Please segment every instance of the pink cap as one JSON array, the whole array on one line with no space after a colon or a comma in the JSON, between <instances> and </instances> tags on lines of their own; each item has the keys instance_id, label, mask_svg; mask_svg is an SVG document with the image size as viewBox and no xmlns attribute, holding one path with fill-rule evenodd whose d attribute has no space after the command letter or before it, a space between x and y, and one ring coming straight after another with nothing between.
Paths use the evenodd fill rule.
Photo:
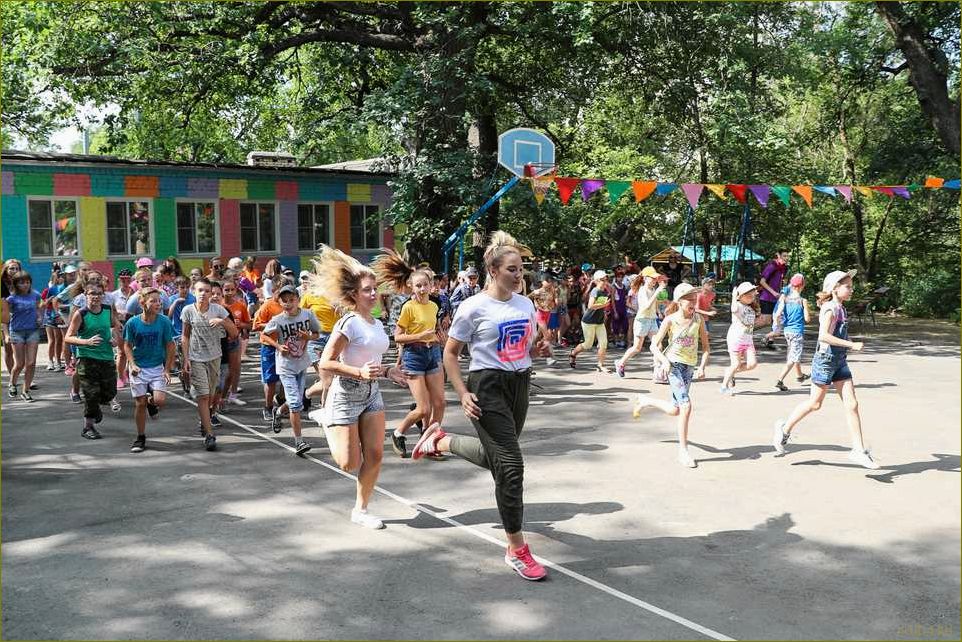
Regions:
<instances>
[{"instance_id":1,"label":"pink cap","mask_svg":"<svg viewBox=\"0 0 962 642\"><path fill-rule=\"evenodd\" d=\"M805 283L805 279L803 275L799 273L795 273L791 278L789 283L793 287L802 287Z\"/></svg>"},{"instance_id":2,"label":"pink cap","mask_svg":"<svg viewBox=\"0 0 962 642\"><path fill-rule=\"evenodd\" d=\"M136 261L136 268L149 267L153 267L153 260L148 257L142 257Z\"/></svg>"}]
</instances>

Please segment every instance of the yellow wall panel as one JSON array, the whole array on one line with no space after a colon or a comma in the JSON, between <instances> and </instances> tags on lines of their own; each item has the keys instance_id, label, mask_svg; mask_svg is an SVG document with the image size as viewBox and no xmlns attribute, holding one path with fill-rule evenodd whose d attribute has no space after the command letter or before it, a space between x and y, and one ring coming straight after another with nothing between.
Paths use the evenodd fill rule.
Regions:
<instances>
[{"instance_id":1,"label":"yellow wall panel","mask_svg":"<svg viewBox=\"0 0 962 642\"><path fill-rule=\"evenodd\" d=\"M244 179L220 179L219 184L219 194L220 198L229 199L247 199L247 181Z\"/></svg>"},{"instance_id":2,"label":"yellow wall panel","mask_svg":"<svg viewBox=\"0 0 962 642\"><path fill-rule=\"evenodd\" d=\"M97 197L80 197L79 223L81 239L81 252L84 259L90 261L100 261L106 259L106 203L105 198Z\"/></svg>"},{"instance_id":3,"label":"yellow wall panel","mask_svg":"<svg viewBox=\"0 0 962 642\"><path fill-rule=\"evenodd\" d=\"M369 203L372 199L372 189L370 184L353 184L349 183L347 186L347 200L352 203Z\"/></svg>"}]
</instances>

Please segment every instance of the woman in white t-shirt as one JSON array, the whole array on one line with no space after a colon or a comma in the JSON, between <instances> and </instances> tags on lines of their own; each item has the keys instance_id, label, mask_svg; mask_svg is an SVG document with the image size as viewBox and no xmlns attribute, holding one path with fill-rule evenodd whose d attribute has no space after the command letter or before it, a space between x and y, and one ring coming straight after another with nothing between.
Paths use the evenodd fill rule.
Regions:
<instances>
[{"instance_id":1,"label":"woman in white t-shirt","mask_svg":"<svg viewBox=\"0 0 962 642\"><path fill-rule=\"evenodd\" d=\"M485 266L489 276L485 289L480 293L463 301L455 314L444 353L445 370L478 436L449 435L435 422L420 437L412 453L414 459L449 451L493 473L498 510L509 542L504 561L526 580L540 580L546 576L546 570L532 557L522 531L524 463L518 439L523 426L528 408L532 353L545 355L550 347L546 341L536 344L537 330L534 306L529 299L514 292L523 280L521 250L516 241L504 232L495 232L484 256ZM471 360L467 385L462 379L458 356L466 343L469 348Z\"/></svg>"},{"instance_id":2,"label":"woman in white t-shirt","mask_svg":"<svg viewBox=\"0 0 962 642\"><path fill-rule=\"evenodd\" d=\"M333 457L342 470L357 473L356 503L351 515L352 522L374 529L384 528L383 521L367 512L367 507L378 478L382 460L385 425L384 406L377 379L384 376L403 381L403 374L392 367L382 369L381 360L390 343L381 323L370 314L377 298L376 278L373 272L353 258L328 246L322 246L310 284L310 291L349 311L335 325L321 358L320 368L334 376L327 393L324 408L308 415L323 426ZM309 396L321 395L322 387L320 381L305 392Z\"/></svg>"}]
</instances>

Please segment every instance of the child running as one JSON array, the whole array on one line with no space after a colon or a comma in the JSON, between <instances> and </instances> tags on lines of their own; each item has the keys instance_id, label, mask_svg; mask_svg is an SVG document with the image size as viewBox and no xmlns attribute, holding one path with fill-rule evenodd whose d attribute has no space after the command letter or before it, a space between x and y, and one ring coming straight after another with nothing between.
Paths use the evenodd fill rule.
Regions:
<instances>
[{"instance_id":1,"label":"child running","mask_svg":"<svg viewBox=\"0 0 962 642\"><path fill-rule=\"evenodd\" d=\"M783 329L783 334L788 347L785 365L775 384L776 389L787 392L788 388L783 382L785 378L794 367L796 374L796 379L800 384L810 377L802 372L800 364L803 350L805 325L810 321L810 315L808 302L801 294L805 284L804 276L800 274L794 274L791 278L789 284L789 293L780 297L773 315L773 322L778 322Z\"/></svg>"},{"instance_id":2,"label":"child running","mask_svg":"<svg viewBox=\"0 0 962 642\"><path fill-rule=\"evenodd\" d=\"M733 291L731 307L731 323L727 336L727 347L730 358L730 365L724 370L720 392L731 396L735 394L734 385L734 375L738 372L745 372L754 369L757 365L757 360L753 336L754 329L759 323L758 315L759 311L758 304L756 300L757 286L746 281L742 283Z\"/></svg>"},{"instance_id":3,"label":"child running","mask_svg":"<svg viewBox=\"0 0 962 642\"><path fill-rule=\"evenodd\" d=\"M633 417L638 418L643 408L654 407L671 416L677 416L678 448L678 462L691 469L698 465L688 452L687 440L692 408L690 388L693 377L703 378L709 358L709 339L701 315L696 314L696 299L699 291L688 283L681 283L674 288L674 301L666 310L666 316L651 344L651 352L667 371L672 398L671 404L640 394L633 412ZM697 362L699 342L702 350L701 362L695 374L694 370ZM668 339L667 351L663 352L660 345L667 335Z\"/></svg>"},{"instance_id":4,"label":"child running","mask_svg":"<svg viewBox=\"0 0 962 642\"><path fill-rule=\"evenodd\" d=\"M245 406L246 402L239 397L236 391L239 383L241 370L241 361L247 336L252 326L246 302L240 294L236 280L226 279L222 283L222 305L231 313L233 322L239 333L236 349L232 349L229 354L229 361L228 376L224 386L224 403L240 406Z\"/></svg>"},{"instance_id":5,"label":"child running","mask_svg":"<svg viewBox=\"0 0 962 642\"><path fill-rule=\"evenodd\" d=\"M386 282L396 291L411 291L411 296L402 306L396 322L395 341L402 349L402 367L416 405L405 417L391 435L393 451L402 458L408 457L405 434L410 427L419 421L426 425L442 422L445 404L444 382L441 351L438 341L437 328L438 305L429 299L433 284L433 273L428 269L411 267L395 252L389 250L372 261L372 267L379 281Z\"/></svg>"},{"instance_id":6,"label":"child running","mask_svg":"<svg viewBox=\"0 0 962 642\"><path fill-rule=\"evenodd\" d=\"M64 323L60 313L56 297L66 287L65 278L60 265L55 262L52 267L51 276L46 289L41 293L44 303L43 325L47 336L48 352L48 360L47 371L57 371L66 368L62 355L64 351L63 336Z\"/></svg>"},{"instance_id":7,"label":"child running","mask_svg":"<svg viewBox=\"0 0 962 642\"><path fill-rule=\"evenodd\" d=\"M508 543L503 561L526 580L540 580L546 577L547 571L532 555L523 533L523 492L524 464L519 439L528 409L532 354L544 354L549 346L547 342L536 343L535 310L532 301L514 292L523 280L522 247L509 235L500 231L494 233L483 257L488 276L484 291L462 303L455 315L444 352L445 370L478 436L449 435L436 423L432 424L419 439L412 453L414 459L448 451L491 471L495 484L495 498ZM466 344L471 356L467 386L462 378L458 356Z\"/></svg>"},{"instance_id":8,"label":"child running","mask_svg":"<svg viewBox=\"0 0 962 642\"><path fill-rule=\"evenodd\" d=\"M569 356L569 364L571 368L576 368L576 357L583 351L591 348L597 337L598 347L596 369L601 373L610 374L610 370L605 366L604 362L607 346L607 334L605 324L605 310L610 303L608 277L604 270L597 270L593 276L593 286L586 299L587 304L581 323L584 341L573 349Z\"/></svg>"},{"instance_id":9,"label":"child running","mask_svg":"<svg viewBox=\"0 0 962 642\"><path fill-rule=\"evenodd\" d=\"M276 371L276 351L274 347L261 340L260 353L260 360L261 380L263 385L264 403L262 410L262 419L269 424L276 433L280 433L281 427L280 423L275 421L275 395L276 385L280 380ZM261 332L271 319L284 311L277 298L277 290L273 296L265 300L263 304L257 309L252 324L253 330Z\"/></svg>"},{"instance_id":10,"label":"child running","mask_svg":"<svg viewBox=\"0 0 962 642\"><path fill-rule=\"evenodd\" d=\"M129 450L133 453L140 453L146 449L146 418L148 414L152 419L156 417L165 403L166 387L170 382L170 373L175 357L175 347L172 324L169 318L161 313L162 307L160 289L147 287L138 291L143 312L129 319L124 326L123 347L129 372L129 380L132 396L135 402L134 416L137 435Z\"/></svg>"},{"instance_id":11,"label":"child running","mask_svg":"<svg viewBox=\"0 0 962 642\"><path fill-rule=\"evenodd\" d=\"M370 314L378 297L376 277L373 271L355 259L323 244L320 255L314 263L316 273L311 279L311 289L348 311L335 325L322 357L321 368L334 375L323 410L313 411L310 416L323 426L333 459L343 471L357 472L356 500L351 515L352 522L371 529L384 529L383 521L368 512L368 505L379 475L382 461L385 425L383 401L377 379L390 374L402 381L400 374L392 366L382 370L381 361L390 344L381 322ZM308 389L308 395L313 396L321 392L320 382Z\"/></svg>"},{"instance_id":12,"label":"child running","mask_svg":"<svg viewBox=\"0 0 962 642\"><path fill-rule=\"evenodd\" d=\"M847 456L851 461L868 469L881 468L864 446L860 415L852 375L847 363L848 350L859 352L863 349L863 343L848 341L848 317L843 304L851 298L853 292L852 279L856 270L846 271L833 271L825 277L821 291L815 297L820 308L818 342L812 362L811 378L812 384L809 399L797 405L786 420L779 419L775 423L772 444L777 454L783 454L792 431L809 413L819 410L830 386L834 387L845 405L847 422L852 442L852 449Z\"/></svg>"},{"instance_id":13,"label":"child running","mask_svg":"<svg viewBox=\"0 0 962 642\"><path fill-rule=\"evenodd\" d=\"M299 308L299 293L294 285L285 285L278 290L278 299L283 309L282 313L273 317L267 324L261 334L261 342L276 349L276 370L284 390L292 428L295 453L301 455L311 450L311 445L302 437L301 420L306 374L311 362L307 344L319 337L320 324L312 311ZM275 423L279 424L283 406L274 409Z\"/></svg>"},{"instance_id":14,"label":"child running","mask_svg":"<svg viewBox=\"0 0 962 642\"><path fill-rule=\"evenodd\" d=\"M18 394L17 380L20 374L24 375L22 391L18 393L22 400L31 404L34 400L30 393L35 371L37 353L40 337L40 330L43 320L42 299L39 293L33 289L32 277L28 272L21 270L12 274L10 295L2 300L2 314L3 334L12 345L14 361L10 373L8 393L10 398L16 398Z\"/></svg>"},{"instance_id":15,"label":"child running","mask_svg":"<svg viewBox=\"0 0 962 642\"><path fill-rule=\"evenodd\" d=\"M665 290L667 281L651 266L646 266L632 282L630 287L637 299L637 311L633 325L634 342L621 358L615 362L616 371L619 377L625 378L625 365L628 360L643 349L645 339L653 336L658 332L657 311L657 303L659 295Z\"/></svg>"}]
</instances>

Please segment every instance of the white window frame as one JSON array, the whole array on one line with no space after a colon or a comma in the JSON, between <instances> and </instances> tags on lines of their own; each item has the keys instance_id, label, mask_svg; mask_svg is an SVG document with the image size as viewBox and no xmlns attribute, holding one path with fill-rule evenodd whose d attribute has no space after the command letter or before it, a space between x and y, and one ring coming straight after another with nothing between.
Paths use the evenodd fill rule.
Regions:
<instances>
[{"instance_id":1,"label":"white window frame","mask_svg":"<svg viewBox=\"0 0 962 642\"><path fill-rule=\"evenodd\" d=\"M297 201L296 206L307 205L315 206L322 205L327 206L328 210L327 217L327 238L320 241L329 246L334 246L332 241L334 234L334 202L330 201ZM315 247L310 250L301 249L299 246L299 237L297 253L301 255L311 255L317 251L317 245L318 239L315 238ZM299 236L299 212L295 211L296 218L295 223L298 229Z\"/></svg>"},{"instance_id":2,"label":"white window frame","mask_svg":"<svg viewBox=\"0 0 962 642\"><path fill-rule=\"evenodd\" d=\"M368 215L366 208L373 207L377 207L379 212L380 218L378 224L378 232L377 245L371 248L367 247L355 247L353 243L353 239L351 239L351 249L352 253L356 251L363 252L375 251L383 247L384 229L384 219L383 214L384 208L382 204L373 202L363 203L353 202L349 204L348 217L348 232L350 237L350 229L352 225L350 208L358 206L365 208L364 217L365 215L365 222Z\"/></svg>"},{"instance_id":3,"label":"white window frame","mask_svg":"<svg viewBox=\"0 0 962 642\"><path fill-rule=\"evenodd\" d=\"M134 259L143 255L138 253L116 254L110 252L107 219L106 209L108 204L113 203L124 203L129 227L129 203L146 203L148 208L148 221L149 239L147 256L153 256L155 244L155 214L154 199L150 197L104 197L104 231L105 255L108 260L115 260ZM134 251L137 248L129 248Z\"/></svg>"},{"instance_id":4,"label":"white window frame","mask_svg":"<svg viewBox=\"0 0 962 642\"><path fill-rule=\"evenodd\" d=\"M50 259L56 260L61 258L82 259L83 255L82 240L80 229L80 204L78 198L70 197L44 196L27 196L26 219L28 252L31 262L34 258L43 260ZM76 256L62 255L33 255L32 240L32 228L30 218L30 205L31 201L49 202L51 207L51 215L50 224L53 235L53 248L56 249L55 208L54 203L57 201L74 202L75 210L77 242L77 252Z\"/></svg>"},{"instance_id":5,"label":"white window frame","mask_svg":"<svg viewBox=\"0 0 962 642\"><path fill-rule=\"evenodd\" d=\"M221 247L220 215L219 198L182 197L184 198L174 198L174 227L175 247L177 251L177 256L192 257L201 257L205 258L219 256ZM179 245L179 230L177 205L186 203L195 204L202 203L213 203L214 207L214 225L215 247L214 252L181 252ZM195 210L195 240L196 238L196 208Z\"/></svg>"},{"instance_id":6,"label":"white window frame","mask_svg":"<svg viewBox=\"0 0 962 642\"><path fill-rule=\"evenodd\" d=\"M280 236L280 201L276 200L240 200L238 206L238 226L239 242L243 243L240 216L240 208L242 205L249 204L257 206L262 205L272 205L274 208L274 237L275 241L274 248L270 250L246 250L241 246L241 253L245 255L260 256L270 256L275 257L279 256ZM258 246L259 244L259 226L258 229Z\"/></svg>"}]
</instances>

